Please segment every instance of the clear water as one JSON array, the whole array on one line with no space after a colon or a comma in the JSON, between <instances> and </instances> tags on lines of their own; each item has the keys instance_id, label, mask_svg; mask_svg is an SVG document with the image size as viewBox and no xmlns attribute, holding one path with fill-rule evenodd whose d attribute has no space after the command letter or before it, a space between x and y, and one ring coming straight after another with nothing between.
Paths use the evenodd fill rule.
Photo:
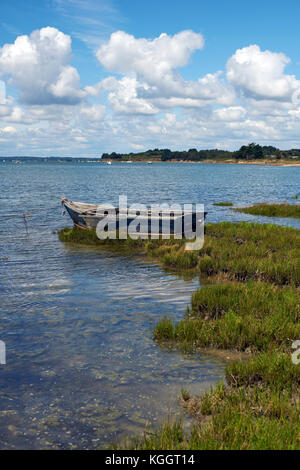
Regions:
<instances>
[{"instance_id":1,"label":"clear water","mask_svg":"<svg viewBox=\"0 0 300 470\"><path fill-rule=\"evenodd\" d=\"M171 410L179 410L178 397L182 387L198 395L224 377L224 362L208 354L188 355L162 348L153 341L153 326L164 314L181 319L193 291L200 286L197 278L183 278L166 272L154 263L140 256L119 256L91 248L62 245L53 231L61 229L66 223L60 212L60 199L62 195L76 201L117 203L119 194L128 195L128 202L193 202L204 203L209 212L208 221L233 220L254 220L266 223L271 219L235 213L228 208L211 206L213 202L230 201L239 205L265 201L295 201L290 198L299 192L300 168L290 168L229 165L165 164L82 164L28 163L24 164L0 163L0 293L0 340L5 341L7 350L7 364L0 366L0 447L29 449L50 448L71 448L92 449L106 446L110 443L142 432L147 424L154 427ZM22 218L7 218L30 210L27 235ZM300 220L275 219L271 222L300 227Z\"/></svg>"}]
</instances>

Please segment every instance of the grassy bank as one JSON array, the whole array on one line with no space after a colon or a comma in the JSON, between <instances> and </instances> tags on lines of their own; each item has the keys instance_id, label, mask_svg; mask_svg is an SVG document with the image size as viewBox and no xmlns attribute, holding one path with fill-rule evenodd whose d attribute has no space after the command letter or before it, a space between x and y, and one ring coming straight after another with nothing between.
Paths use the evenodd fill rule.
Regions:
<instances>
[{"instance_id":1,"label":"grassy bank","mask_svg":"<svg viewBox=\"0 0 300 470\"><path fill-rule=\"evenodd\" d=\"M171 240L167 241L152 241L146 244L147 253L154 257L159 259L164 266L176 270L182 270L189 269L198 272L201 276L210 277L221 280L227 280L246 281L252 279L258 281L270 282L280 285L300 286L300 260L299 256L300 236L300 231L292 228L265 224L245 223L223 223L206 225L205 243L203 249L199 251L186 252L184 248L184 241Z\"/></svg>"},{"instance_id":2,"label":"grassy bank","mask_svg":"<svg viewBox=\"0 0 300 470\"><path fill-rule=\"evenodd\" d=\"M182 391L182 404L194 418L194 425L189 433L185 432L181 421L177 421L170 418L155 432L145 432L144 436L123 444L120 448L156 450L166 449L215 450L256 450L269 449L276 450L299 449L300 416L299 399L299 370L291 362L289 354L269 353L259 354L248 360L235 362L226 367L226 384L220 384L212 390L200 397L191 397L187 391Z\"/></svg>"},{"instance_id":3,"label":"grassy bank","mask_svg":"<svg viewBox=\"0 0 300 470\"><path fill-rule=\"evenodd\" d=\"M276 204L263 203L259 204L256 204L248 207L240 208L233 209L238 212L241 212L253 215L257 215L270 217L295 218L300 218L300 205L293 205L281 203L282 204Z\"/></svg>"},{"instance_id":4,"label":"grassy bank","mask_svg":"<svg viewBox=\"0 0 300 470\"><path fill-rule=\"evenodd\" d=\"M217 202L212 204L215 206L220 206L222 207L233 206L233 203L231 202Z\"/></svg>"},{"instance_id":5,"label":"grassy bank","mask_svg":"<svg viewBox=\"0 0 300 470\"><path fill-rule=\"evenodd\" d=\"M63 229L59 234L60 241L67 242L93 245L115 250L139 250L154 258L159 260L164 267L178 271L197 271L201 276L217 278L221 280L229 280L246 281L251 279L271 282L280 285L300 285L300 260L299 256L300 236L300 231L292 228L273 225L249 223L223 223L206 225L205 245L201 251L185 251L185 240L133 240L129 238L125 240L99 240L95 232L77 228L69 229Z\"/></svg>"},{"instance_id":6,"label":"grassy bank","mask_svg":"<svg viewBox=\"0 0 300 470\"><path fill-rule=\"evenodd\" d=\"M120 240L118 239L108 239L100 240L97 235L95 230L87 230L81 229L77 227L71 228L65 228L59 231L59 237L60 241L68 243L78 244L85 245L90 245L103 248L107 248L110 250L125 251L145 251L145 241L140 239L134 240L130 238Z\"/></svg>"},{"instance_id":7,"label":"grassy bank","mask_svg":"<svg viewBox=\"0 0 300 470\"><path fill-rule=\"evenodd\" d=\"M161 341L172 341L185 348L191 347L210 347L222 349L234 349L240 351L258 352L263 351L289 351L293 340L300 339L300 291L291 287L278 287L272 284L251 281L246 283L231 283L224 285L207 286L195 292L192 297L191 308L187 309L184 319L175 325L169 318L162 319L156 326L154 333L155 339Z\"/></svg>"},{"instance_id":8,"label":"grassy bank","mask_svg":"<svg viewBox=\"0 0 300 470\"><path fill-rule=\"evenodd\" d=\"M300 366L292 363L291 357L293 340L300 339L300 230L267 224L235 223L207 224L204 247L198 252L186 252L183 240L121 241L123 249L138 249L158 260L163 266L179 271L193 271L214 282L195 292L183 319L175 324L170 318L164 318L155 326L154 337L158 343L170 342L180 348L196 349L200 347L244 351L244 359L232 362L226 367L226 381L201 397L191 397L187 391L182 392L183 406L195 417L195 423L190 433L186 433L181 422L170 419L154 432L145 432L143 437L122 444L119 448L143 449L300 449L300 408L299 404ZM62 241L99 245L115 248L120 242L111 240L101 241L91 232L85 232L79 229L60 231L60 237Z\"/></svg>"}]
</instances>

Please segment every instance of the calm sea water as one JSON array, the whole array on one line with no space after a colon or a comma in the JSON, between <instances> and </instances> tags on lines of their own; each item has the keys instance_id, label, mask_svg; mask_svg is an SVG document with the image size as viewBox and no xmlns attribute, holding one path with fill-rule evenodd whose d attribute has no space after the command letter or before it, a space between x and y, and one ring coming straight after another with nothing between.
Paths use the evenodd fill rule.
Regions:
<instances>
[{"instance_id":1,"label":"calm sea water","mask_svg":"<svg viewBox=\"0 0 300 470\"><path fill-rule=\"evenodd\" d=\"M60 210L60 196L77 201L117 203L119 195L127 195L129 202L151 203L155 202L204 203L209 212L208 220L214 222L224 220L252 220L290 225L300 228L300 221L289 219L267 219L234 212L228 208L213 207L212 202L230 201L238 205L267 201L288 201L299 192L300 169L262 166L175 164L92 164L63 163L23 164L0 163L0 293L0 339L6 343L7 363L0 366L0 447L33 449L46 448L98 448L120 439L133 436L144 430L146 425L155 426L171 410L179 410L178 397L183 387L198 395L224 377L224 362L210 355L185 355L173 350L163 349L153 341L153 325L165 315L181 319L193 291L200 286L197 278L188 279L164 272L162 268L140 256L117 256L87 247L68 246L61 243L54 232L67 224ZM9 218L30 211L27 236L22 218Z\"/></svg>"}]
</instances>

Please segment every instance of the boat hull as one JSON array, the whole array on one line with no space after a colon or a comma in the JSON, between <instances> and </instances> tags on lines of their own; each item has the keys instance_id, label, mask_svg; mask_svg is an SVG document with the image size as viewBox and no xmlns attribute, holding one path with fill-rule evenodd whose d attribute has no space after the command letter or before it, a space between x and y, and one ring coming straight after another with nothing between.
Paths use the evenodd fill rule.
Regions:
<instances>
[{"instance_id":1,"label":"boat hull","mask_svg":"<svg viewBox=\"0 0 300 470\"><path fill-rule=\"evenodd\" d=\"M114 216L109 215L110 208L105 209L105 206L100 206L77 203L63 199L62 203L69 215L74 225L80 228L90 230L96 230L98 225L104 218L108 225L117 231L128 230L131 234L131 229L140 236L144 237L149 236L153 237L168 234L173 235L175 234L181 237L192 238L200 224L204 222L207 213L193 211L185 215L171 213L170 215L157 211L148 210L146 214L141 213L137 218L135 213L133 216L127 213L120 212L118 208L115 211ZM98 207L102 208L100 216Z\"/></svg>"}]
</instances>

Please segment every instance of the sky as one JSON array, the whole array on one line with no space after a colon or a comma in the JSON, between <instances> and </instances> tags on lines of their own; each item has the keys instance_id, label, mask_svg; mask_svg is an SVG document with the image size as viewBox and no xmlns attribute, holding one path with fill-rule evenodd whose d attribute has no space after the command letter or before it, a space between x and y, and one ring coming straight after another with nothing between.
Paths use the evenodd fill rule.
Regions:
<instances>
[{"instance_id":1,"label":"sky","mask_svg":"<svg viewBox=\"0 0 300 470\"><path fill-rule=\"evenodd\" d=\"M155 148L168 148L174 150L219 148L233 150L251 142L284 148L300 148L300 65L298 21L300 14L300 2L271 0L244 2L233 0L202 1L196 0L78 0L12 0L8 2L1 1L0 10L0 155L67 156L98 157L104 152L134 152Z\"/></svg>"}]
</instances>

